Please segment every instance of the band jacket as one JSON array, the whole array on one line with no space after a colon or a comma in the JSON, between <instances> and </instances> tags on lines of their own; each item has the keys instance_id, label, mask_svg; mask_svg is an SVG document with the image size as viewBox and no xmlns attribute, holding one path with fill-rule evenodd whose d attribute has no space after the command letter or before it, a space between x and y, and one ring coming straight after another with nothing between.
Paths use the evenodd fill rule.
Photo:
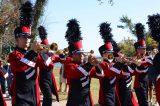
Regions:
<instances>
[{"instance_id":1,"label":"band jacket","mask_svg":"<svg viewBox=\"0 0 160 106\"><path fill-rule=\"evenodd\" d=\"M117 63L116 66L114 62L110 63L109 62L104 60L103 62L98 65L102 68L102 69L104 72L104 78L100 78L99 82L100 82L99 100L99 102L98 100L99 104L106 106L108 105L115 106L120 106L120 103L119 98L117 94L116 87L115 89L116 81L116 77L119 76L123 76L121 72L121 68Z\"/></svg>"},{"instance_id":2,"label":"band jacket","mask_svg":"<svg viewBox=\"0 0 160 106\"><path fill-rule=\"evenodd\" d=\"M38 83L36 67L37 67L37 64L35 63L39 63L36 61L39 61L38 54L31 50L29 51L27 51L23 49L16 47L13 52L9 55L9 59L11 66L12 71L14 75L12 89L12 102L13 106L40 106L40 96Z\"/></svg>"},{"instance_id":3,"label":"band jacket","mask_svg":"<svg viewBox=\"0 0 160 106\"><path fill-rule=\"evenodd\" d=\"M148 69L152 64L153 66L152 59L150 57L146 56L144 57L140 60L138 64L136 63L137 64L132 63L131 66L130 72L135 75L134 86L135 92L137 97L138 103L141 106L149 106L148 100L147 96L148 98Z\"/></svg>"},{"instance_id":4,"label":"band jacket","mask_svg":"<svg viewBox=\"0 0 160 106\"><path fill-rule=\"evenodd\" d=\"M55 61L56 62L60 62L60 60L58 56L53 55L53 53L40 53L40 57L42 58L42 61L40 61L40 65L39 70L40 68L39 79L39 84L41 89L46 88L51 89L51 92L56 96L56 100L59 101L58 89L57 88L55 77L53 71ZM49 87L44 87L47 86ZM52 88L47 88L50 87Z\"/></svg>"},{"instance_id":5,"label":"band jacket","mask_svg":"<svg viewBox=\"0 0 160 106\"><path fill-rule=\"evenodd\" d=\"M139 106L139 105L136 99L133 94L131 86L132 84L132 77L130 73L129 72L127 63L126 65L125 63L122 69L124 72L129 73L127 77L123 77L119 76L117 78L116 84L116 88L118 93L121 106Z\"/></svg>"},{"instance_id":6,"label":"band jacket","mask_svg":"<svg viewBox=\"0 0 160 106\"><path fill-rule=\"evenodd\" d=\"M140 88L143 84L144 83L148 82L148 77L147 72L149 67L153 65L153 62L151 57L147 56L146 56L141 60L141 64L139 66L133 63L128 66L128 69L131 74L131 75L135 75L134 88Z\"/></svg>"},{"instance_id":7,"label":"band jacket","mask_svg":"<svg viewBox=\"0 0 160 106\"><path fill-rule=\"evenodd\" d=\"M90 91L90 82L92 77L103 77L103 71L97 66L93 69L91 64L89 63L83 64L83 65L78 63L72 62L71 63L65 64L65 70L64 70L67 80L69 80L69 91L68 95L67 106L94 106L94 103L93 103Z\"/></svg>"}]
</instances>

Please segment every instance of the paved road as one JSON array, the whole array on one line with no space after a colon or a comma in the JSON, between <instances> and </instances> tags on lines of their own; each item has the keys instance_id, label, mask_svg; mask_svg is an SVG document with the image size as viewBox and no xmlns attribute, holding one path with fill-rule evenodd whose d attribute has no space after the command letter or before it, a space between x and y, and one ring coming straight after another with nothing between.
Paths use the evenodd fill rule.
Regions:
<instances>
[{"instance_id":1,"label":"paved road","mask_svg":"<svg viewBox=\"0 0 160 106\"><path fill-rule=\"evenodd\" d=\"M52 105L53 106L66 106L66 100L63 100L59 102L56 102L54 99ZM11 99L6 98L7 106L12 106L11 103Z\"/></svg>"}]
</instances>

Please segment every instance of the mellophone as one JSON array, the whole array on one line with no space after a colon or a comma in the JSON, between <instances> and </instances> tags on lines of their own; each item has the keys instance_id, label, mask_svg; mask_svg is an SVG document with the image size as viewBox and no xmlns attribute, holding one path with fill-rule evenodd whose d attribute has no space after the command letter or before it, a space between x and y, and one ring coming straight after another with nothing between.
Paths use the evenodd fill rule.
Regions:
<instances>
[{"instance_id":1,"label":"mellophone","mask_svg":"<svg viewBox=\"0 0 160 106\"><path fill-rule=\"evenodd\" d=\"M112 60L116 59L114 60L118 62L117 60L119 59L117 58L121 58L121 61L120 62L127 64L135 63L135 64L139 66L139 64L140 66L144 58L144 57L143 53L140 57L134 56L136 57L125 57L127 56L120 57L119 55L119 57L115 57L113 53L109 53L104 57L98 57L97 59L99 63L103 62L104 59L110 61L114 61ZM92 54L91 52L82 52L87 56L88 56Z\"/></svg>"}]
</instances>

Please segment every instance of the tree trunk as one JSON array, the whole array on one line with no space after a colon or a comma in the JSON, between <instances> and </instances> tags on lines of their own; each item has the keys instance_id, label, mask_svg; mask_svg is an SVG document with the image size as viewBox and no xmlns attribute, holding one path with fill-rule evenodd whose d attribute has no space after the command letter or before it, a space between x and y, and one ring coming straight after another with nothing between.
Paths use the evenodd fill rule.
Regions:
<instances>
[{"instance_id":1,"label":"tree trunk","mask_svg":"<svg viewBox=\"0 0 160 106\"><path fill-rule=\"evenodd\" d=\"M44 8L48 0L37 0L34 7L35 11L34 19L32 27L32 33L33 39L32 40L33 42L37 34L37 27L39 23L40 17L43 16L44 10Z\"/></svg>"}]
</instances>

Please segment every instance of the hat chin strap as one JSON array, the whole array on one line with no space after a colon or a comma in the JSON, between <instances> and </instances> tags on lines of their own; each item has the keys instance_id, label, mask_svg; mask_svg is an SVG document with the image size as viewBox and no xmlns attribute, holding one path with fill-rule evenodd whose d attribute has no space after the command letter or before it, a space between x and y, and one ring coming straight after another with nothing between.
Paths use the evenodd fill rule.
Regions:
<instances>
[{"instance_id":1,"label":"hat chin strap","mask_svg":"<svg viewBox=\"0 0 160 106\"><path fill-rule=\"evenodd\" d=\"M108 59L109 64L110 63L113 62L114 59Z\"/></svg>"}]
</instances>

